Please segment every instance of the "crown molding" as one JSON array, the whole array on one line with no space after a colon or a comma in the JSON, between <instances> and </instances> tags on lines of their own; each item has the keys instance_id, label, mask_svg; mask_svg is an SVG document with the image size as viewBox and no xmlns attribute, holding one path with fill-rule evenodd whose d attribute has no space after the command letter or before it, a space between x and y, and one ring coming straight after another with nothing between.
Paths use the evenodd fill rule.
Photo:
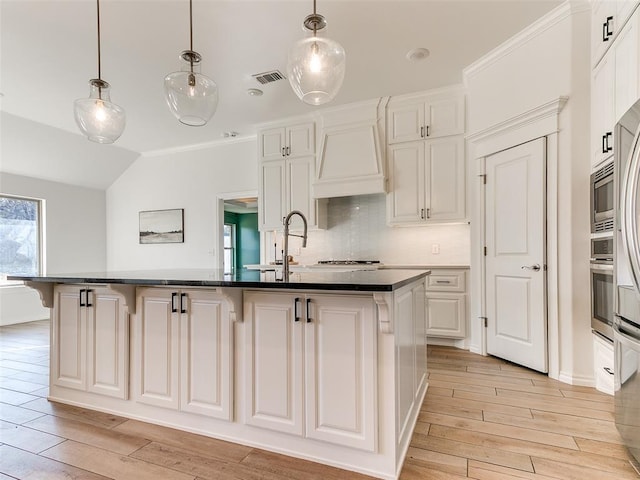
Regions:
<instances>
[{"instance_id":1,"label":"crown molding","mask_svg":"<svg viewBox=\"0 0 640 480\"><path fill-rule=\"evenodd\" d=\"M239 143L251 142L255 142L257 137L256 133L251 135L241 136L233 138L228 138L195 144L148 151L140 153L140 157L146 158L162 156L206 149L216 147Z\"/></svg>"},{"instance_id":2,"label":"crown molding","mask_svg":"<svg viewBox=\"0 0 640 480\"><path fill-rule=\"evenodd\" d=\"M463 82L466 86L468 78L473 77L533 39L567 18L574 13L590 9L589 4L585 2L581 2L575 3L571 1L566 1L512 37L493 50L463 69Z\"/></svg>"},{"instance_id":3,"label":"crown molding","mask_svg":"<svg viewBox=\"0 0 640 480\"><path fill-rule=\"evenodd\" d=\"M474 146L474 158L479 158L522 143L557 132L559 128L559 122L558 115L568 101L570 97L562 96L537 107L480 131L470 134L465 137L469 144Z\"/></svg>"}]
</instances>

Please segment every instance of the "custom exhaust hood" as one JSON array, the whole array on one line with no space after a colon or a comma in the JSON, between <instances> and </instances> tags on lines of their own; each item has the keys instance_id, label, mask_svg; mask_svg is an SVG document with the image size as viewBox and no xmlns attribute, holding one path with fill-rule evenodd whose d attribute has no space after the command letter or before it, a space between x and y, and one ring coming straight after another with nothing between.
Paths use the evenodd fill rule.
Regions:
<instances>
[{"instance_id":1,"label":"custom exhaust hood","mask_svg":"<svg viewBox=\"0 0 640 480\"><path fill-rule=\"evenodd\" d=\"M313 198L326 198L381 193L386 193L386 181L384 165L384 154L385 110L389 97L377 99L323 111L318 117L319 147L317 159L316 177L312 187Z\"/></svg>"}]
</instances>

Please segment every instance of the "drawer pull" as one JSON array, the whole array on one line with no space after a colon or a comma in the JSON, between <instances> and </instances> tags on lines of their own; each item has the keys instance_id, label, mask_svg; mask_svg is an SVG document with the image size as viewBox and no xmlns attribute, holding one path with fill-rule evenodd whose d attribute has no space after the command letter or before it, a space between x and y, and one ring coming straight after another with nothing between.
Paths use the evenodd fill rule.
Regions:
<instances>
[{"instance_id":1,"label":"drawer pull","mask_svg":"<svg viewBox=\"0 0 640 480\"><path fill-rule=\"evenodd\" d=\"M614 371L611 368L607 367L603 367L603 370L609 374L610 375L614 375Z\"/></svg>"},{"instance_id":2,"label":"drawer pull","mask_svg":"<svg viewBox=\"0 0 640 480\"><path fill-rule=\"evenodd\" d=\"M450 284L451 282L447 280L437 280L436 283L441 284Z\"/></svg>"}]
</instances>

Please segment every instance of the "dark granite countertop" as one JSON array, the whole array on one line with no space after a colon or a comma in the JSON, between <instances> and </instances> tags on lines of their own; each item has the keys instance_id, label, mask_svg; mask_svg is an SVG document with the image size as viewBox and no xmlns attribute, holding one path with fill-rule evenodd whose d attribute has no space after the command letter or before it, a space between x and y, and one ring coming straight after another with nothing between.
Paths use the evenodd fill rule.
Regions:
<instances>
[{"instance_id":1,"label":"dark granite countertop","mask_svg":"<svg viewBox=\"0 0 640 480\"><path fill-rule=\"evenodd\" d=\"M243 269L233 274L225 274L219 269L172 269L168 270L119 271L77 273L51 274L40 276L9 276L8 280L19 280L33 282L79 284L124 284L146 286L160 286L165 285L211 287L229 287L275 289L335 290L347 291L386 292L393 291L417 280L429 274L429 270L402 269L346 272L311 272L291 273L288 282L276 279L276 272L263 272Z\"/></svg>"}]
</instances>

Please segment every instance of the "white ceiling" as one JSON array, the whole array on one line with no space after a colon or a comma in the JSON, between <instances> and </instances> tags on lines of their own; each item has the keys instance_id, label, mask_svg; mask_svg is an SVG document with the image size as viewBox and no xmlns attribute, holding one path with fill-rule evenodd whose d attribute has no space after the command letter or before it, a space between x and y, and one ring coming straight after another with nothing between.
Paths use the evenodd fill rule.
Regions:
<instances>
[{"instance_id":1,"label":"white ceiling","mask_svg":"<svg viewBox=\"0 0 640 480\"><path fill-rule=\"evenodd\" d=\"M116 145L130 164L137 154L221 141L225 131L236 131L242 136L255 134L255 124L314 110L297 99L286 80L261 86L250 75L274 69L286 72L287 50L294 41L303 36L302 21L312 10L312 0L194 0L194 49L203 55L202 71L219 84L220 100L216 116L205 127L189 127L179 124L163 102L163 77L179 68L178 54L189 46L188 0L101 0L102 78L112 84L111 100L126 109L128 125ZM427 0L417 1L395 0L317 0L317 9L328 21L327 35L343 44L347 54L347 68L343 88L330 106L378 97L430 89L462 82L462 69L561 3L557 0ZM38 130L38 123L51 128L51 136L80 135L73 119L73 99L88 96L88 79L97 77L96 0L0 0L0 83L3 137L5 128ZM427 47L432 54L424 61L417 63L406 60L404 55L414 47ZM4 159L0 169L25 174L21 169ZM265 90L262 97L251 97L245 92L251 87ZM96 145L82 155L105 150L105 146Z\"/></svg>"}]
</instances>

